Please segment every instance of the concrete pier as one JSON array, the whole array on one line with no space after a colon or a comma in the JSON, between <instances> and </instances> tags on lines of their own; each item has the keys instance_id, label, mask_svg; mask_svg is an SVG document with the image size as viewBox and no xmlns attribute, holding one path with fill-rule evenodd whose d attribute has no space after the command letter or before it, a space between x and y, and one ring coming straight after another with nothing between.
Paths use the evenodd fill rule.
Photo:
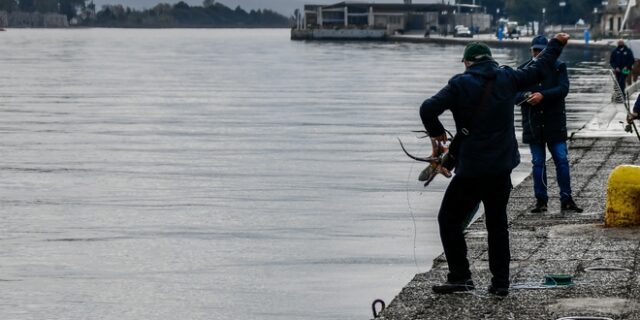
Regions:
<instances>
[{"instance_id":1,"label":"concrete pier","mask_svg":"<svg viewBox=\"0 0 640 320\"><path fill-rule=\"evenodd\" d=\"M612 110L603 110L581 131L574 135L569 144L573 193L577 203L585 208L584 213L561 213L553 161L547 162L549 179L549 211L543 214L529 213L534 200L531 176L513 190L508 208L510 226L512 287L508 296L501 298L489 294L486 289L490 282L490 273L488 269L487 236L482 218L470 226L466 235L473 278L477 289L471 292L448 295L434 295L430 286L446 281L447 265L444 255L436 258L429 272L418 274L402 290L381 315L380 319L457 319L491 319L554 320L571 316L600 317L615 319L640 319L640 228L605 228L603 224L607 179L611 171L620 164L638 164L640 155L640 143L636 137L623 131L617 121L624 119L624 109L619 105ZM567 274L573 276L573 286L543 286L544 276L549 274Z\"/></svg>"},{"instance_id":2,"label":"concrete pier","mask_svg":"<svg viewBox=\"0 0 640 320\"><path fill-rule=\"evenodd\" d=\"M415 43L428 43L453 45L465 45L470 42L475 41L483 42L494 48L529 47L532 39L529 35L518 39L508 39L498 40L493 34L484 34L476 35L472 38L458 38L450 36L433 35L425 38L423 34L389 35L384 30L368 29L341 29L337 30L329 29L308 29L306 30L291 30L291 40L313 40L326 41L345 40L349 41L358 40L373 40L394 42ZM572 39L569 45L573 48L577 48L599 50L612 50L616 45L617 39L603 39L596 41L591 40L588 44L582 39Z\"/></svg>"},{"instance_id":3,"label":"concrete pier","mask_svg":"<svg viewBox=\"0 0 640 320\"><path fill-rule=\"evenodd\" d=\"M465 45L470 42L475 41L483 42L493 48L524 47L529 47L531 43L532 37L528 36L522 37L518 39L508 39L498 40L493 34L484 34L476 35L472 38L457 38L450 36L444 36L436 35L425 37L421 34L414 34L412 35L391 35L387 37L387 41L398 42L423 43L454 44ZM604 39L596 41L591 41L587 45L583 39L572 38L569 44L572 48L597 49L601 49L612 50L616 45L617 39Z\"/></svg>"}]
</instances>

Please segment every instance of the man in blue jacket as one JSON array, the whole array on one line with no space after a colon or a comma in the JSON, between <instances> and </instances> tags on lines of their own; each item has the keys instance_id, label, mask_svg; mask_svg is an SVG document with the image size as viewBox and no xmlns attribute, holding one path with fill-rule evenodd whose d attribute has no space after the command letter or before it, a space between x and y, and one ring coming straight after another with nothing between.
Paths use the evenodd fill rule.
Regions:
<instances>
[{"instance_id":1,"label":"man in blue jacket","mask_svg":"<svg viewBox=\"0 0 640 320\"><path fill-rule=\"evenodd\" d=\"M452 146L450 151L455 157L455 175L446 190L438 216L441 239L449 268L447 280L444 284L433 286L432 290L439 294L475 290L467 258L467 248L463 233L465 220L468 214L481 200L484 204L489 248L489 265L492 276L489 293L503 296L508 294L510 257L508 225L506 208L512 186L510 176L512 169L518 165L520 160L514 126L514 111L515 97L518 92L542 80L544 76L543 70L554 65L568 39L568 35L561 33L554 38L535 62L520 71L506 67L499 67L492 57L490 49L484 44L475 42L468 44L464 51L463 60L466 69L464 73L452 77L446 86L435 95L424 101L420 109L420 114L423 124L431 139L444 143L447 139L444 128L438 117L447 109L452 112L456 127L456 149Z\"/></svg>"},{"instance_id":2,"label":"man in blue jacket","mask_svg":"<svg viewBox=\"0 0 640 320\"><path fill-rule=\"evenodd\" d=\"M622 91L623 97L625 93L626 81L626 76L630 73L635 60L632 51L625 45L624 40L620 39L617 44L617 46L612 52L610 58L610 65L614 72L616 76L617 81Z\"/></svg>"},{"instance_id":3,"label":"man in blue jacket","mask_svg":"<svg viewBox=\"0 0 640 320\"><path fill-rule=\"evenodd\" d=\"M569 210L577 212L584 211L576 205L572 197L569 163L568 159L565 99L569 91L569 82L566 65L561 61L557 60L551 67L543 70L545 76L542 81L518 93L515 101L520 104L522 112L523 142L529 144L532 156L534 188L536 202L531 212L536 213L547 211L548 198L547 189L546 158L545 148L548 148L555 164L558 185L560 190L561 210L565 211ZM537 36L532 41L531 50L532 58L517 68L522 69L535 61L542 50L547 46L548 40L543 36Z\"/></svg>"}]
</instances>

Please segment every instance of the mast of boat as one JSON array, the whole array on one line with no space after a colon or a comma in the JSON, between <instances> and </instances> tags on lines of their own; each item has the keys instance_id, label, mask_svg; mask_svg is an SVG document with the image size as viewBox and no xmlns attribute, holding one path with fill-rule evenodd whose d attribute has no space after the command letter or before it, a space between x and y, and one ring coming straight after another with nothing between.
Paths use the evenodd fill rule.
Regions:
<instances>
[{"instance_id":1,"label":"mast of boat","mask_svg":"<svg viewBox=\"0 0 640 320\"><path fill-rule=\"evenodd\" d=\"M620 26L619 33L620 33L625 29L625 25L627 20L630 13L631 7L634 7L636 4L636 0L629 0L627 4L627 6L623 20Z\"/></svg>"}]
</instances>

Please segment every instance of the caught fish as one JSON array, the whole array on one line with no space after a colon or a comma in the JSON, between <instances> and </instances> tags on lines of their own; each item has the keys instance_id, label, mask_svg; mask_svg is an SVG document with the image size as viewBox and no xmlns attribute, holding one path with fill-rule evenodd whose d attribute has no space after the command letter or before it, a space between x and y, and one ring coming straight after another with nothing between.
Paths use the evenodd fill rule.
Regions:
<instances>
[{"instance_id":1,"label":"caught fish","mask_svg":"<svg viewBox=\"0 0 640 320\"><path fill-rule=\"evenodd\" d=\"M413 155L407 151L402 141L398 138L398 140L403 151L408 157L417 161L430 163L427 167L421 171L418 177L418 181L424 182L425 187L429 185L438 174L442 174L449 179L452 175L450 171L453 167L454 160L450 154L448 146L431 138L432 148L432 154L428 157L418 157Z\"/></svg>"}]
</instances>

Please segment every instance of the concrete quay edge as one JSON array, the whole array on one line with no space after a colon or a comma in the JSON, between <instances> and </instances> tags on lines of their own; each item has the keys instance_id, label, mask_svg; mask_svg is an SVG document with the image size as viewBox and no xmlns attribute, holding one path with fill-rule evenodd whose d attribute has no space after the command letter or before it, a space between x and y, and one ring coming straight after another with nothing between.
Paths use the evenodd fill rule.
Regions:
<instances>
[{"instance_id":1,"label":"concrete quay edge","mask_svg":"<svg viewBox=\"0 0 640 320\"><path fill-rule=\"evenodd\" d=\"M427 37L412 35L392 35L387 37L386 41L395 42L420 43L449 44L458 45L466 45L467 43L476 41L483 42L492 47L497 48L529 47L531 42L532 37L524 37L517 39L507 39L499 40L489 35L481 35L471 38L462 38L435 36ZM609 39L601 40L587 44L581 39L571 39L568 46L575 48L601 50L612 50L615 46L615 39Z\"/></svg>"},{"instance_id":2,"label":"concrete quay edge","mask_svg":"<svg viewBox=\"0 0 640 320\"><path fill-rule=\"evenodd\" d=\"M637 164L640 156L640 144L637 138L630 136L610 136L600 137L576 135L569 143L573 193L577 203L586 210L582 213L562 213L560 207L553 160L548 162L549 190L549 211L543 214L535 214L528 212L534 200L531 175L513 189L508 207L510 226L512 287L508 296L503 299L489 294L486 289L490 282L490 273L488 269L487 236L482 217L469 227L466 236L474 281L477 289L473 292L448 295L436 295L431 292L431 286L445 281L447 270L446 258L442 255L435 259L431 270L417 275L402 290L381 315L379 319L489 319L556 320L563 317L578 316L603 317L617 320L640 319L640 228L604 228L602 223L606 199L606 183L611 170L621 164ZM542 286L543 279L546 274L568 274L573 276L573 285L568 287Z\"/></svg>"}]
</instances>

